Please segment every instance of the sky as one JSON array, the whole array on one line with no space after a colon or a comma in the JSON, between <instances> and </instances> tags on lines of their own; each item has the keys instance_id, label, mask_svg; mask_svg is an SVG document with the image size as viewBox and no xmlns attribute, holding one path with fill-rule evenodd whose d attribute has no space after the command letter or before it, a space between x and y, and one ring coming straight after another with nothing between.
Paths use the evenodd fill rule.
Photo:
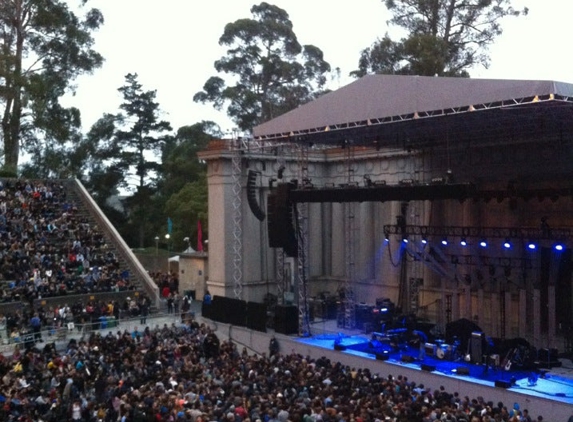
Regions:
<instances>
[{"instance_id":1,"label":"sky","mask_svg":"<svg viewBox=\"0 0 573 422\"><path fill-rule=\"evenodd\" d=\"M205 120L215 121L224 132L229 132L235 127L223 111L217 111L209 104L193 103L193 95L200 90L208 78L217 74L212 64L225 54L225 49L217 44L226 24L242 18L251 18L250 8L260 1L248 0L89 0L88 6L101 9L106 23L95 33L95 49L106 58L103 66L89 75L83 75L76 80L76 94L65 98L64 105L79 107L82 117L83 129L86 133L93 123L105 113L117 113L122 98L117 89L124 85L126 73L137 73L144 90L156 90L163 118L171 123L174 129ZM528 17L506 18L502 23L503 33L490 48L491 64L488 69L481 67L470 70L471 76L475 78L554 80L573 83L573 59L570 44L573 39L573 26L568 23L573 15L573 0L512 0L516 8L529 7ZM354 81L347 74L357 68L360 51L388 32L394 38L399 38L395 29L386 25L390 15L381 0L266 0L287 11L293 24L293 29L301 44L311 44L320 48L333 69L340 68L340 76L330 81L330 89L336 89Z\"/></svg>"}]
</instances>

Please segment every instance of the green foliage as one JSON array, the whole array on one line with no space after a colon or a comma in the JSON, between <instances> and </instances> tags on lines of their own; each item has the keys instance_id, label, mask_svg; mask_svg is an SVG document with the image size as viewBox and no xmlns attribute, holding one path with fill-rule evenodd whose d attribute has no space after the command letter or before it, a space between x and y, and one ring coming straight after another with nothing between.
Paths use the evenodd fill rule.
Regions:
<instances>
[{"instance_id":1,"label":"green foliage","mask_svg":"<svg viewBox=\"0 0 573 422\"><path fill-rule=\"evenodd\" d=\"M221 132L218 126L214 123L210 121L203 121L189 126L184 126L178 129L176 136L170 142L166 143L163 153L162 162L162 177L159 183L159 187L158 192L167 199L173 194L177 193L186 184L198 180L206 175L206 164L198 159L197 154L201 150L205 149L210 141L221 136Z\"/></svg>"},{"instance_id":2,"label":"green foliage","mask_svg":"<svg viewBox=\"0 0 573 422\"><path fill-rule=\"evenodd\" d=\"M269 120L315 98L321 93L326 82L326 76L330 71L330 65L324 60L322 50L312 45L301 45L293 30L293 26L286 11L276 6L264 2L251 8L253 19L240 19L226 25L223 34L218 41L222 45L228 47L227 54L215 62L215 70L220 73L230 75L235 85L227 85L225 80L219 76L213 76L206 81L202 91L195 94L194 101L213 104L215 108L221 109L226 105L226 111L242 131L250 131L253 126Z\"/></svg>"},{"instance_id":3,"label":"green foliage","mask_svg":"<svg viewBox=\"0 0 573 422\"><path fill-rule=\"evenodd\" d=\"M5 0L0 2L0 36L2 43L0 54L0 102L2 109L2 134L4 145L4 167L12 171L17 171L21 149L30 152L34 160L38 160L38 173L47 175L49 165L55 160L54 156L70 147L60 145L77 138L80 125L80 112L74 108L63 108L58 101L68 90L73 89L73 81L79 74L88 73L101 66L104 58L92 48L94 41L92 34L103 22L103 17L99 10L91 9L81 18L68 8L68 2L56 0ZM81 0L79 5L83 7L87 1ZM58 162L58 167L63 166L66 162Z\"/></svg>"},{"instance_id":4,"label":"green foliage","mask_svg":"<svg viewBox=\"0 0 573 422\"><path fill-rule=\"evenodd\" d=\"M191 245L196 250L197 242L197 230L198 226L197 222L200 221L203 233L203 240L208 238L207 228L208 226L207 215L208 217L207 201L208 195L206 178L204 176L195 181L187 183L180 191L170 197L165 206L165 212L174 222L172 237L176 249L184 249L186 246L183 241L184 237L189 237Z\"/></svg>"},{"instance_id":5,"label":"green foliage","mask_svg":"<svg viewBox=\"0 0 573 422\"><path fill-rule=\"evenodd\" d=\"M359 61L359 69L350 74L357 77L372 73L453 76L469 77L468 70L476 65L488 66L490 60L486 50L502 32L501 21L508 16L518 16L527 14L527 8L520 11L513 8L510 0L383 0L387 8L393 15L390 23L406 30L409 34L399 41L394 41L387 35L362 51Z\"/></svg>"}]
</instances>

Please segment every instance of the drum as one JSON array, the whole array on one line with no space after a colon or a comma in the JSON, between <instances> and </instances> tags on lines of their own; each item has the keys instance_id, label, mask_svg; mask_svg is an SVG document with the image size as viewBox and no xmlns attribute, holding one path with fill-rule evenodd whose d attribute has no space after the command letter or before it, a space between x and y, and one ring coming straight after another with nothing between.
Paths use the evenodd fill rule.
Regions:
<instances>
[{"instance_id":1,"label":"drum","mask_svg":"<svg viewBox=\"0 0 573 422\"><path fill-rule=\"evenodd\" d=\"M436 357L441 360L445 359L451 355L451 345L450 345L443 343L438 346L436 350Z\"/></svg>"}]
</instances>

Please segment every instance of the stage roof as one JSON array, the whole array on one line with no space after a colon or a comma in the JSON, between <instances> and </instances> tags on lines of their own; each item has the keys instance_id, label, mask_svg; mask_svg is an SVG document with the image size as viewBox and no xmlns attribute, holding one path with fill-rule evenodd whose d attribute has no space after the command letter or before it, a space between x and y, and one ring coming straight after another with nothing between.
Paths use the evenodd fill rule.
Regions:
<instances>
[{"instance_id":1,"label":"stage roof","mask_svg":"<svg viewBox=\"0 0 573 422\"><path fill-rule=\"evenodd\" d=\"M335 145L350 141L357 145L373 145L381 147L407 144L412 147L438 144L446 140L463 142L465 145L484 142L499 142L503 139L533 139L542 136L571 136L573 132L573 84L551 81L478 79L391 75L368 75L352 83L254 128L253 135L256 140L275 140Z\"/></svg>"}]
</instances>

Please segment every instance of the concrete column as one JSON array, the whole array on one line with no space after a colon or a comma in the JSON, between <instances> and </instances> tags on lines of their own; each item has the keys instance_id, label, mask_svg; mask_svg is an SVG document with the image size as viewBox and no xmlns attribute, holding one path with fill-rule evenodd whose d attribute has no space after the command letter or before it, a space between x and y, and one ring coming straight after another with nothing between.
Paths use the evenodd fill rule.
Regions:
<instances>
[{"instance_id":1,"label":"concrete column","mask_svg":"<svg viewBox=\"0 0 573 422\"><path fill-rule=\"evenodd\" d=\"M549 284L548 287L548 334L547 332L548 340L548 347L553 349L556 345L555 341L556 327L556 320L555 316L556 311L555 294L555 284Z\"/></svg>"},{"instance_id":2,"label":"concrete column","mask_svg":"<svg viewBox=\"0 0 573 422\"><path fill-rule=\"evenodd\" d=\"M534 341L533 344L536 348L540 348L541 344L540 333L541 333L540 326L540 321L539 317L535 318L535 316L533 319L533 337ZM532 306L533 310L533 315L536 316L539 316L541 307L540 290L538 289L534 289L533 292Z\"/></svg>"},{"instance_id":3,"label":"concrete column","mask_svg":"<svg viewBox=\"0 0 573 422\"><path fill-rule=\"evenodd\" d=\"M514 336L512 332L512 296L510 291L504 292L505 298L505 332L506 338L513 338Z\"/></svg>"},{"instance_id":4,"label":"concrete column","mask_svg":"<svg viewBox=\"0 0 573 422\"><path fill-rule=\"evenodd\" d=\"M473 320L472 307L472 296L471 289L469 285L467 285L464 290L465 294L465 308L464 312L466 316L467 319L472 320Z\"/></svg>"},{"instance_id":5,"label":"concrete column","mask_svg":"<svg viewBox=\"0 0 573 422\"><path fill-rule=\"evenodd\" d=\"M484 330L488 333L492 333L491 326L491 319L490 312L485 312L489 310L484 305L484 292L483 288L479 288L477 292L477 304L476 304L478 312L475 313L478 315L478 325Z\"/></svg>"},{"instance_id":6,"label":"concrete column","mask_svg":"<svg viewBox=\"0 0 573 422\"><path fill-rule=\"evenodd\" d=\"M527 291L524 289L519 289L519 311L518 326L519 324L518 331L518 336L523 338L527 338Z\"/></svg>"}]
</instances>

